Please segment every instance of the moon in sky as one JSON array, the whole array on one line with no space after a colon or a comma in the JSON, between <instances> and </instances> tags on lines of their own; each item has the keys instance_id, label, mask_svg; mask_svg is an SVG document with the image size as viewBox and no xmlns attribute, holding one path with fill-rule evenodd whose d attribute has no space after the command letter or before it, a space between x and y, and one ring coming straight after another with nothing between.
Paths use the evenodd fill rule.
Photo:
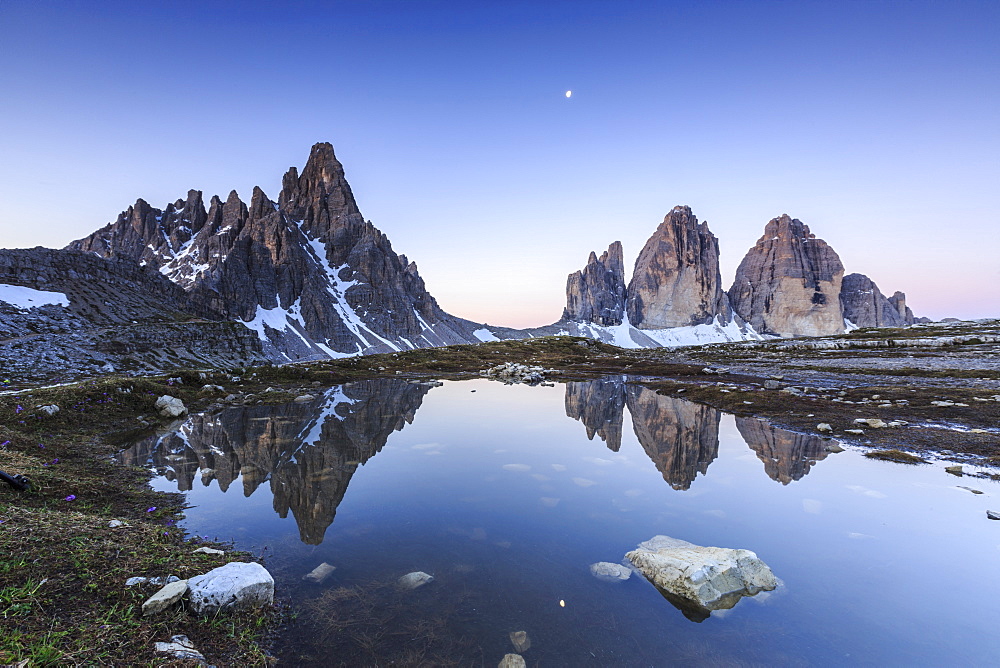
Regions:
<instances>
[{"instance_id":1,"label":"moon in sky","mask_svg":"<svg viewBox=\"0 0 1000 668\"><path fill-rule=\"evenodd\" d=\"M572 91L571 90L567 90L565 93L565 97L569 99L572 95Z\"/></svg>"}]
</instances>

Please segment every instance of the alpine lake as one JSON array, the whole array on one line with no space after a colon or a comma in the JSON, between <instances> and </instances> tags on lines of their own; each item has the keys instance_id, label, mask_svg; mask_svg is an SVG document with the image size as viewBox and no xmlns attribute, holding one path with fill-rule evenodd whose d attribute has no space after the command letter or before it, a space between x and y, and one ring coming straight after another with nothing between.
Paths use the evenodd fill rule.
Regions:
<instances>
[{"instance_id":1,"label":"alpine lake","mask_svg":"<svg viewBox=\"0 0 1000 668\"><path fill-rule=\"evenodd\" d=\"M132 444L119 455L123 462L153 469L156 489L187 493L186 530L261 555L293 617L275 648L281 665L496 665L507 654L520 652L528 666L803 665L995 665L1000 655L999 523L986 518L1000 491L993 479L950 476L944 462L910 465L866 459L859 450L840 450L832 440L787 431L643 388L632 377L615 377L534 387L483 380L436 382L389 377L316 390L313 399L280 405L237 406L191 416L172 429ZM698 610L665 595L637 572L623 582L600 579L589 568L596 562L622 563L626 553L659 534L700 545L753 550L778 577L778 588L738 599L730 609ZM399 578L417 571L432 577L416 589L400 587ZM303 578L323 563L336 567L318 582Z\"/></svg>"}]
</instances>

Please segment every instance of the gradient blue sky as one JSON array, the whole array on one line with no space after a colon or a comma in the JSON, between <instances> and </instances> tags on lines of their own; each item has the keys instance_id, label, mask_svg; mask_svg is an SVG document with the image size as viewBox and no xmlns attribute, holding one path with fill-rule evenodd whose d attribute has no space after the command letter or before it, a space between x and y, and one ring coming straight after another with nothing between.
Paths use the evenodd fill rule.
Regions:
<instances>
[{"instance_id":1,"label":"gradient blue sky","mask_svg":"<svg viewBox=\"0 0 1000 668\"><path fill-rule=\"evenodd\" d=\"M1000 3L994 2L389 2L0 2L0 247L61 246L111 221L139 196L160 207L195 188L224 196L234 188L247 200L255 184L276 199L285 168L303 164L314 141L332 141L364 214L389 236L396 250L417 261L429 289L447 311L479 321L516 326L548 324L562 313L566 275L616 239L623 241L628 266L671 206L687 203L720 239L724 286L769 219L787 212L834 246L849 272L866 273L888 294L903 289L918 316L1000 317Z\"/></svg>"}]
</instances>

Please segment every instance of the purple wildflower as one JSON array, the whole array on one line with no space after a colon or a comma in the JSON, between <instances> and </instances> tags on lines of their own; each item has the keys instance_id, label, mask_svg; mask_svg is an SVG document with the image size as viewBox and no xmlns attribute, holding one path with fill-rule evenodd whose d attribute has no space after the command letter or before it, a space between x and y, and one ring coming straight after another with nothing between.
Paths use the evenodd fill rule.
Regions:
<instances>
[{"instance_id":1,"label":"purple wildflower","mask_svg":"<svg viewBox=\"0 0 1000 668\"><path fill-rule=\"evenodd\" d=\"M147 513L156 511L157 509L157 507L151 507L147 509Z\"/></svg>"},{"instance_id":2,"label":"purple wildflower","mask_svg":"<svg viewBox=\"0 0 1000 668\"><path fill-rule=\"evenodd\" d=\"M65 496L65 500L70 502L75 500L77 497L74 495L70 495L66 497Z\"/></svg>"}]
</instances>

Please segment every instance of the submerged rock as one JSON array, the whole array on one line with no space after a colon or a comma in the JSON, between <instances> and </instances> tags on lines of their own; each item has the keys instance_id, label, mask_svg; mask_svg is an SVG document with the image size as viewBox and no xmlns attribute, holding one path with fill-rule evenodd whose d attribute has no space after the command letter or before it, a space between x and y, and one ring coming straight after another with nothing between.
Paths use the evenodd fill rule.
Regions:
<instances>
[{"instance_id":1,"label":"submerged rock","mask_svg":"<svg viewBox=\"0 0 1000 668\"><path fill-rule=\"evenodd\" d=\"M337 568L328 563L323 562L302 578L303 580L319 584L326 580L333 572Z\"/></svg>"},{"instance_id":2,"label":"submerged rock","mask_svg":"<svg viewBox=\"0 0 1000 668\"><path fill-rule=\"evenodd\" d=\"M598 562L590 565L590 571L593 576L601 580L611 582L619 582L627 580L631 576L632 570L622 565L609 562Z\"/></svg>"},{"instance_id":3,"label":"submerged rock","mask_svg":"<svg viewBox=\"0 0 1000 668\"><path fill-rule=\"evenodd\" d=\"M417 588L434 580L434 577L422 571L408 573L397 580L397 584L401 589L408 590L412 590Z\"/></svg>"},{"instance_id":4,"label":"submerged rock","mask_svg":"<svg viewBox=\"0 0 1000 668\"><path fill-rule=\"evenodd\" d=\"M268 571L258 563L232 562L201 575L191 578L188 582L190 589L190 601L195 612L201 614L210 614L224 610L236 610L273 604L274 590L274 580Z\"/></svg>"},{"instance_id":5,"label":"submerged rock","mask_svg":"<svg viewBox=\"0 0 1000 668\"><path fill-rule=\"evenodd\" d=\"M988 519L993 520L1000 520L1000 512L989 510L986 511L986 512Z\"/></svg>"},{"instance_id":6,"label":"submerged rock","mask_svg":"<svg viewBox=\"0 0 1000 668\"><path fill-rule=\"evenodd\" d=\"M531 648L531 642L526 631L517 631L515 632L510 632L509 636L511 641L517 652L522 653Z\"/></svg>"},{"instance_id":7,"label":"submerged rock","mask_svg":"<svg viewBox=\"0 0 1000 668\"><path fill-rule=\"evenodd\" d=\"M627 553L626 558L670 600L695 621L702 621L714 610L733 608L742 596L752 596L762 591L770 591L777 587L777 580L768 566L750 550L698 546L686 541L660 535L638 545L638 549Z\"/></svg>"},{"instance_id":8,"label":"submerged rock","mask_svg":"<svg viewBox=\"0 0 1000 668\"><path fill-rule=\"evenodd\" d=\"M510 653L505 655L498 665L498 668L526 668L526 663L523 657L517 654Z\"/></svg>"}]
</instances>

